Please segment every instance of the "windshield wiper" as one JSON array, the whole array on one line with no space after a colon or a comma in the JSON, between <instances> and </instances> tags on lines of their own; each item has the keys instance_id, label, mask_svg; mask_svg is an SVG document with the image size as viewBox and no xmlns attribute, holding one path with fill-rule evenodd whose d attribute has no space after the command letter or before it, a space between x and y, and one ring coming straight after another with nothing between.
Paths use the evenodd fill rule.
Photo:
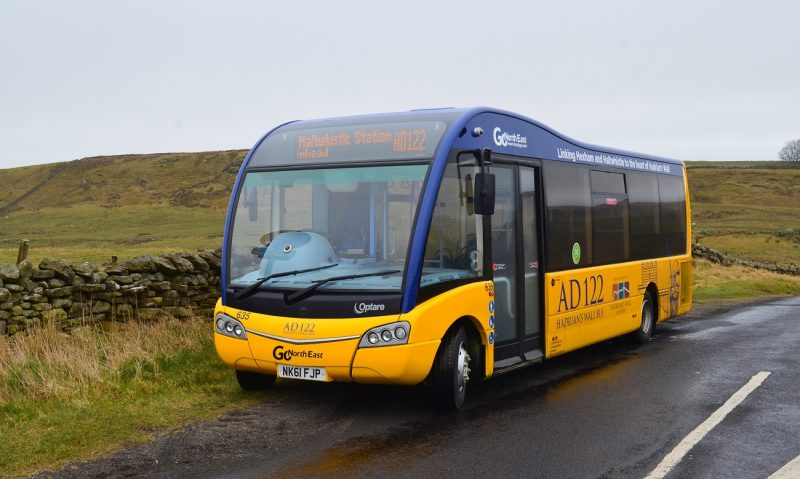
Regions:
<instances>
[{"instance_id":1,"label":"windshield wiper","mask_svg":"<svg viewBox=\"0 0 800 479\"><path fill-rule=\"evenodd\" d=\"M311 272L333 267L338 265L338 263L331 264L318 267L284 272L272 274L265 277L259 278L252 284L240 290L234 294L234 299L242 299L255 293L260 286L271 279L288 276L304 273Z\"/></svg>"},{"instance_id":2,"label":"windshield wiper","mask_svg":"<svg viewBox=\"0 0 800 479\"><path fill-rule=\"evenodd\" d=\"M316 289L325 284L330 282L344 280L355 279L374 276L382 276L401 272L401 270L388 270L384 271L369 273L336 276L320 280L314 281L313 284L301 290L286 295L285 300L286 303L291 304L299 301L311 295Z\"/></svg>"}]
</instances>

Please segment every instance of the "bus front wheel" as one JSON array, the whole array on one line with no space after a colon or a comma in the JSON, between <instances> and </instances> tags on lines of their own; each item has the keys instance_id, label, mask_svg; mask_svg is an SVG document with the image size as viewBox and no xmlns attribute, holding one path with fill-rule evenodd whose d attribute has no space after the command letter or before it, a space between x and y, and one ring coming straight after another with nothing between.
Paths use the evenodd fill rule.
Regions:
<instances>
[{"instance_id":1,"label":"bus front wheel","mask_svg":"<svg viewBox=\"0 0 800 479\"><path fill-rule=\"evenodd\" d=\"M652 337L655 326L655 304L651 294L648 290L644 296L641 313L641 321L639 329L634 333L633 337L634 341L640 344L644 344Z\"/></svg>"},{"instance_id":2,"label":"bus front wheel","mask_svg":"<svg viewBox=\"0 0 800 479\"><path fill-rule=\"evenodd\" d=\"M439 407L449 410L457 410L461 408L465 400L467 383L469 379L470 370L469 365L471 359L467 350L467 337L463 327L459 327L446 336L438 353L431 380L431 385L435 401Z\"/></svg>"},{"instance_id":3,"label":"bus front wheel","mask_svg":"<svg viewBox=\"0 0 800 479\"><path fill-rule=\"evenodd\" d=\"M235 370L237 380L241 388L246 391L261 391L270 389L275 384L276 376L257 373L247 371Z\"/></svg>"}]
</instances>

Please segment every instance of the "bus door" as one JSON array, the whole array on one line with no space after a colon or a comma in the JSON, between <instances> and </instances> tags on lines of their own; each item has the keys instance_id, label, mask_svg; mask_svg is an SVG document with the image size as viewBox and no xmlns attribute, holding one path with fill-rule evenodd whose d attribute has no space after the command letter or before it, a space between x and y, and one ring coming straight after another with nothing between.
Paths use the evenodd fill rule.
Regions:
<instances>
[{"instance_id":1,"label":"bus door","mask_svg":"<svg viewBox=\"0 0 800 479\"><path fill-rule=\"evenodd\" d=\"M542 326L541 291L540 227L539 223L540 203L537 185L539 172L538 168L501 162L500 158L495 158L491 170L496 180L496 199L495 212L490 221L493 278L495 286L495 304L494 308L496 341L495 350L496 369L530 361L541 360L543 356L541 337Z\"/></svg>"}]
</instances>

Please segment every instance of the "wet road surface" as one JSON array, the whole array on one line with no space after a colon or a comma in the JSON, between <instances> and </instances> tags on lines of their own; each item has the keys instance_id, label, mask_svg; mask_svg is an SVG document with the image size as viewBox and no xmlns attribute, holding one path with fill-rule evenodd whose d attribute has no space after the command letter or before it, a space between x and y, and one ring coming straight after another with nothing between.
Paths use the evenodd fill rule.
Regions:
<instances>
[{"instance_id":1,"label":"wet road surface","mask_svg":"<svg viewBox=\"0 0 800 479\"><path fill-rule=\"evenodd\" d=\"M281 381L256 408L232 413L92 462L78 463L40 477L249 477L453 477L644 478L687 436L713 414L758 372L770 372L769 376L698 441L664 476L670 478L719 477L766 478L800 455L800 298L787 298L725 311L699 308L691 314L659 325L655 338L638 348L619 338L478 384L471 382L464 411L443 414L432 409L426 387L407 388Z\"/></svg>"}]
</instances>

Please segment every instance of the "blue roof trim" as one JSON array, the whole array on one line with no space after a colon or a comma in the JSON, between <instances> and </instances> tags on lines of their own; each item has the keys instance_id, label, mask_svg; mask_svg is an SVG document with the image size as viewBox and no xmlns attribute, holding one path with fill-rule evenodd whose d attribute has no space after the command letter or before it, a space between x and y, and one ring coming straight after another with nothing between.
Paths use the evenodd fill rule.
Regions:
<instances>
[{"instance_id":1,"label":"blue roof trim","mask_svg":"<svg viewBox=\"0 0 800 479\"><path fill-rule=\"evenodd\" d=\"M467 129L471 131L478 127L485 131L481 136L466 135L458 139L452 147L459 149L478 149L488 147L496 153L583 165L598 168L608 168L679 176L683 175L682 161L611 148L602 147L580 142L561 134L534 120L503 111L486 109L472 118L467 124Z\"/></svg>"},{"instance_id":2,"label":"blue roof trim","mask_svg":"<svg viewBox=\"0 0 800 479\"><path fill-rule=\"evenodd\" d=\"M469 110L462 110L464 113L452 123L449 130L442 139L431 167L421 201L408 256L408 261L401 305L401 313L409 313L416 305L427 237L440 184L452 146L458 138L460 132L473 117L486 109L476 108Z\"/></svg>"},{"instance_id":3,"label":"blue roof trim","mask_svg":"<svg viewBox=\"0 0 800 479\"><path fill-rule=\"evenodd\" d=\"M227 304L227 300L226 287L228 283L229 248L231 230L232 226L232 219L235 213L236 201L237 196L242 184L246 168L254 152L263 141L273 132L282 127L296 121L291 121L282 124L270 130L261 137L249 151L242 163L236 177L232 190L230 198L224 228L222 251L221 282L221 298L223 306Z\"/></svg>"}]
</instances>

